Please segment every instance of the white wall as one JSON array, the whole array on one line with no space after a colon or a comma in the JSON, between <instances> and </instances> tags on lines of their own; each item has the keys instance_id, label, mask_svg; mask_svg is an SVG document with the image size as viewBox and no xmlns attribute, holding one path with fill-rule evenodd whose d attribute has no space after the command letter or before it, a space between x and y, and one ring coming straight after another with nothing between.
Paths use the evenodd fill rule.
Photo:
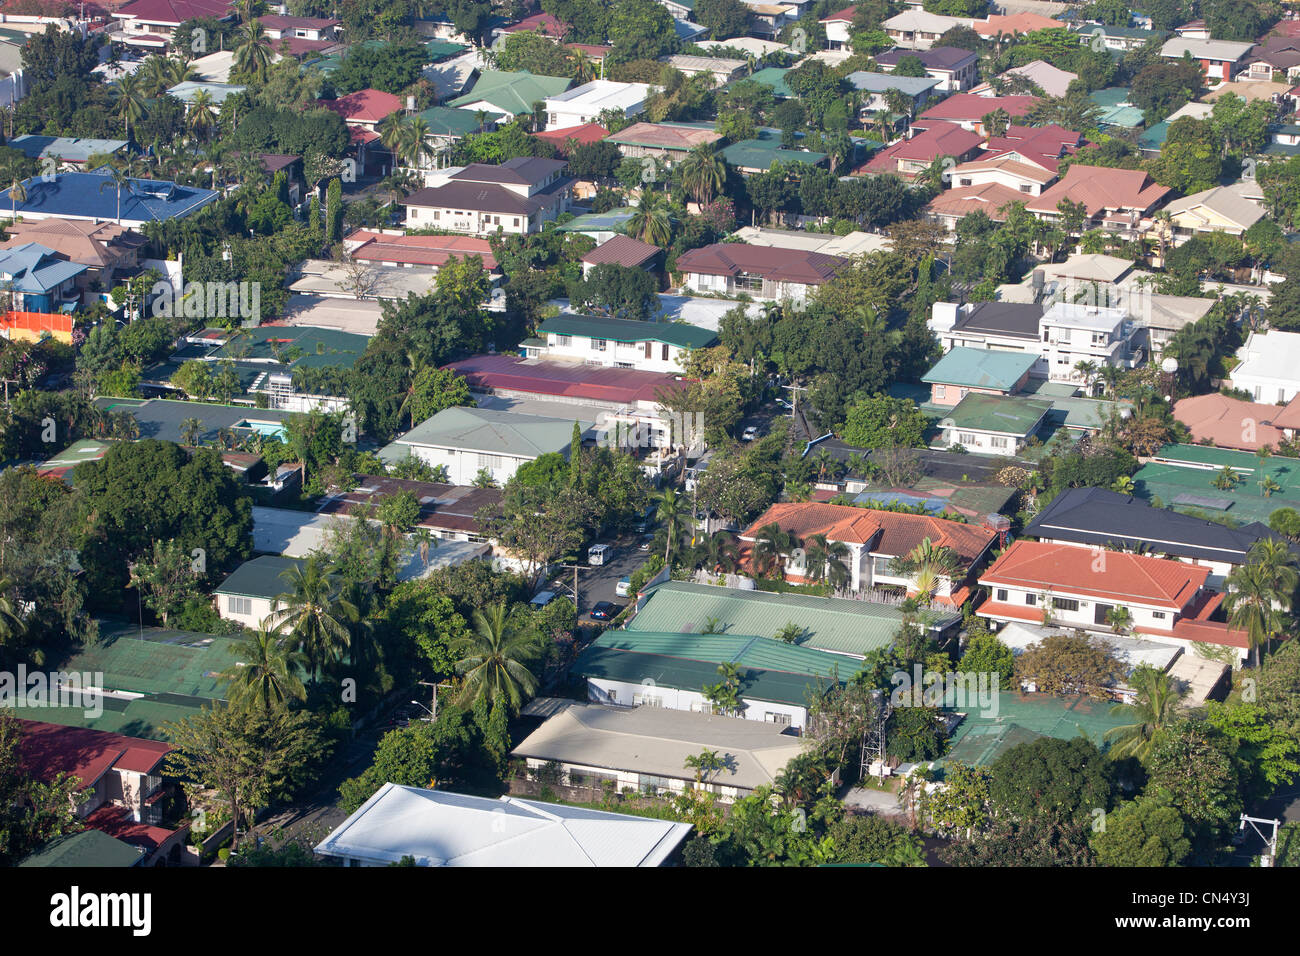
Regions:
<instances>
[{"instance_id":1,"label":"white wall","mask_svg":"<svg viewBox=\"0 0 1300 956\"><path fill-rule=\"evenodd\" d=\"M236 595L216 594L218 614L225 619L235 621L249 628L259 628L262 623L272 612L271 599L254 597L246 598ZM232 610L232 602L247 601L252 611L242 612Z\"/></svg>"},{"instance_id":2,"label":"white wall","mask_svg":"<svg viewBox=\"0 0 1300 956\"><path fill-rule=\"evenodd\" d=\"M447 468L450 484L471 485L480 469L486 467L491 473L494 480L501 485L508 481L523 464L534 459L530 457L502 455L481 457L479 452L472 450L442 448L433 446L409 444L410 454L419 458L435 468L441 465ZM495 464L491 458L500 459Z\"/></svg>"},{"instance_id":3,"label":"white wall","mask_svg":"<svg viewBox=\"0 0 1300 956\"><path fill-rule=\"evenodd\" d=\"M604 350L594 348L592 337L571 335L567 345L560 344L561 335L547 332L548 350L549 357L575 359L588 363L609 366L625 364L636 370L666 373L680 373L682 368L677 359L685 350L677 346L652 341L647 343L628 343L605 340ZM646 344L650 345L650 358L645 358Z\"/></svg>"},{"instance_id":4,"label":"white wall","mask_svg":"<svg viewBox=\"0 0 1300 956\"><path fill-rule=\"evenodd\" d=\"M655 685L588 678L588 699L600 703L631 707L648 697L659 702L659 706L670 709L705 713L710 711L711 706L700 691L677 689ZM771 702L746 700L742 690L741 697L744 710L741 716L746 719L771 721L774 715L788 718L790 726L802 728L807 722L807 709L802 706Z\"/></svg>"}]
</instances>

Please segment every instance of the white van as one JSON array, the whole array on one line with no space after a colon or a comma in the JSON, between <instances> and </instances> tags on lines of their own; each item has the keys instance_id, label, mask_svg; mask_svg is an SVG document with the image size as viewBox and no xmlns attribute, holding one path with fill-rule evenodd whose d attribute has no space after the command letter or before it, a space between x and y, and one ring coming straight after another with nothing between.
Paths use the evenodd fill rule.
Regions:
<instances>
[{"instance_id":1,"label":"white van","mask_svg":"<svg viewBox=\"0 0 1300 956\"><path fill-rule=\"evenodd\" d=\"M605 561L606 555L609 550L609 545L603 544L597 544L590 547L588 553L588 564L594 566L603 565Z\"/></svg>"}]
</instances>

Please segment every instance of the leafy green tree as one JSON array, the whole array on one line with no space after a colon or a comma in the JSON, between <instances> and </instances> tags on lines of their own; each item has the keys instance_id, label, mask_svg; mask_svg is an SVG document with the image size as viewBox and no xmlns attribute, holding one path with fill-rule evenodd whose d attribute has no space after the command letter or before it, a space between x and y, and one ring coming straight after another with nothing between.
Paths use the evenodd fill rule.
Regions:
<instances>
[{"instance_id":1,"label":"leafy green tree","mask_svg":"<svg viewBox=\"0 0 1300 956\"><path fill-rule=\"evenodd\" d=\"M1216 842L1234 827L1243 805L1241 788L1242 776L1237 757L1238 744L1231 738L1218 732L1207 722L1184 718L1169 725L1156 737L1146 764L1149 775L1147 793L1159 797L1175 808L1196 832L1203 853L1206 843Z\"/></svg>"},{"instance_id":2,"label":"leafy green tree","mask_svg":"<svg viewBox=\"0 0 1300 956\"><path fill-rule=\"evenodd\" d=\"M938 826L952 831L963 832L968 840L977 831L983 829L990 819L990 792L991 772L986 769L973 767L958 761L945 764L942 783L930 797L927 808L931 818Z\"/></svg>"},{"instance_id":3,"label":"leafy green tree","mask_svg":"<svg viewBox=\"0 0 1300 956\"><path fill-rule=\"evenodd\" d=\"M1015 661L1015 676L1017 681L1034 683L1039 692L1053 694L1084 694L1105 699L1109 696L1109 689L1124 678L1124 669L1105 644L1090 636L1057 634L1049 635L1029 646Z\"/></svg>"},{"instance_id":4,"label":"leafy green tree","mask_svg":"<svg viewBox=\"0 0 1300 956\"><path fill-rule=\"evenodd\" d=\"M999 687L1010 689L1013 681L1015 656L1011 650L994 635L985 630L980 633L970 633L965 650L958 664L958 671L964 673L998 674Z\"/></svg>"},{"instance_id":5,"label":"leafy green tree","mask_svg":"<svg viewBox=\"0 0 1300 956\"><path fill-rule=\"evenodd\" d=\"M1094 829L1091 840L1099 865L1113 867L1179 867L1191 852L1191 842L1186 836L1184 823L1179 811L1154 798L1140 797L1135 800L1123 803L1105 817L1105 829Z\"/></svg>"},{"instance_id":6,"label":"leafy green tree","mask_svg":"<svg viewBox=\"0 0 1300 956\"><path fill-rule=\"evenodd\" d=\"M33 774L36 769L22 756L23 723L5 710L0 710L0 864L12 866L53 839L80 831L84 827L75 810L84 794L85 781L66 773L54 774L42 781Z\"/></svg>"},{"instance_id":7,"label":"leafy green tree","mask_svg":"<svg viewBox=\"0 0 1300 956\"><path fill-rule=\"evenodd\" d=\"M947 736L939 717L938 708L922 706L904 706L894 708L887 722L885 734L888 755L901 761L923 761L937 759L947 750Z\"/></svg>"},{"instance_id":8,"label":"leafy green tree","mask_svg":"<svg viewBox=\"0 0 1300 956\"><path fill-rule=\"evenodd\" d=\"M709 30L711 39L725 39L744 35L748 32L752 15L751 9L739 0L699 0L693 11L693 15L698 23Z\"/></svg>"},{"instance_id":9,"label":"leafy green tree","mask_svg":"<svg viewBox=\"0 0 1300 956\"><path fill-rule=\"evenodd\" d=\"M924 433L930 422L913 401L880 394L861 399L847 409L845 421L840 431L842 439L848 444L858 448L911 447L924 447Z\"/></svg>"},{"instance_id":10,"label":"leafy green tree","mask_svg":"<svg viewBox=\"0 0 1300 956\"><path fill-rule=\"evenodd\" d=\"M990 796L995 812L1025 819L1046 816L1061 819L1080 819L1091 823L1093 809L1107 810L1111 804L1113 785L1111 766L1094 744L1085 737L1080 736L1067 740L1045 737L1015 746L996 759L990 768Z\"/></svg>"},{"instance_id":11,"label":"leafy green tree","mask_svg":"<svg viewBox=\"0 0 1300 956\"><path fill-rule=\"evenodd\" d=\"M410 727L389 732L381 738L372 763L361 775L344 781L340 786L340 805L347 812L352 812L363 804L386 783L425 788L455 785L464 781L472 772L468 766L479 757L480 746L474 726L467 711L453 706L440 706L438 720L413 722Z\"/></svg>"},{"instance_id":12,"label":"leafy green tree","mask_svg":"<svg viewBox=\"0 0 1300 956\"><path fill-rule=\"evenodd\" d=\"M156 613L166 628L170 614L192 597L200 593L198 587L200 576L193 556L177 540L153 542L152 557L139 559L131 565L129 584L141 592L147 605Z\"/></svg>"}]
</instances>

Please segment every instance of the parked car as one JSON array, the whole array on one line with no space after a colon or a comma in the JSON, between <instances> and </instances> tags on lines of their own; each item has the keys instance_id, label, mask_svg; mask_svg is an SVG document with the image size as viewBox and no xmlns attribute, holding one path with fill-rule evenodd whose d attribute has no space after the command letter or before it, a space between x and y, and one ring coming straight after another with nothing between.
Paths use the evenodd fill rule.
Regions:
<instances>
[{"instance_id":1,"label":"parked car","mask_svg":"<svg viewBox=\"0 0 1300 956\"><path fill-rule=\"evenodd\" d=\"M745 428L742 434L742 440L746 442L752 441L756 439L758 435L758 431L757 426L752 425Z\"/></svg>"},{"instance_id":2,"label":"parked car","mask_svg":"<svg viewBox=\"0 0 1300 956\"><path fill-rule=\"evenodd\" d=\"M598 620L608 620L613 618L622 610L622 606L606 601L600 601L592 608L591 617Z\"/></svg>"},{"instance_id":3,"label":"parked car","mask_svg":"<svg viewBox=\"0 0 1300 956\"><path fill-rule=\"evenodd\" d=\"M638 546L638 550L644 552L649 551L654 537L653 535L646 535L641 540Z\"/></svg>"},{"instance_id":4,"label":"parked car","mask_svg":"<svg viewBox=\"0 0 1300 956\"><path fill-rule=\"evenodd\" d=\"M624 576L616 583L616 596L623 597L629 596L630 588L630 576Z\"/></svg>"},{"instance_id":5,"label":"parked car","mask_svg":"<svg viewBox=\"0 0 1300 956\"><path fill-rule=\"evenodd\" d=\"M588 553L588 561L589 565L596 566L603 565L610 549L609 545L603 544L597 544L590 547Z\"/></svg>"}]
</instances>

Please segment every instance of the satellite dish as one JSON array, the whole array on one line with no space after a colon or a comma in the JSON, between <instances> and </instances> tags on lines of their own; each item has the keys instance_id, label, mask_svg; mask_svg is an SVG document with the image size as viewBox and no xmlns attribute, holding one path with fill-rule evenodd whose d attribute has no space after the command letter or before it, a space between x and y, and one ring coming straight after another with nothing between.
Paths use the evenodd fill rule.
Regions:
<instances>
[{"instance_id":1,"label":"satellite dish","mask_svg":"<svg viewBox=\"0 0 1300 956\"><path fill-rule=\"evenodd\" d=\"M1174 373L1179 369L1179 364L1176 358L1172 357L1165 357L1161 363L1161 368L1163 372L1170 374Z\"/></svg>"}]
</instances>

